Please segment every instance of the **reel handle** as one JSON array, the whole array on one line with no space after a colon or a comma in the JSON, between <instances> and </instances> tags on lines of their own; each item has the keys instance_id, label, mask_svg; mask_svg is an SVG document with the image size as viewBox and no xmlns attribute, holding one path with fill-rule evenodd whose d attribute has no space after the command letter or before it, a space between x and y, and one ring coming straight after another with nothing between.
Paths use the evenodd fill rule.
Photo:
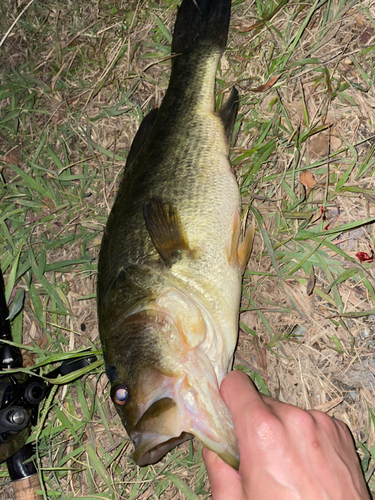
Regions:
<instances>
[{"instance_id":1,"label":"reel handle","mask_svg":"<svg viewBox=\"0 0 375 500\"><path fill-rule=\"evenodd\" d=\"M15 500L42 500L44 496L36 494L36 491L42 489L40 484L38 475L33 462L32 461L28 461L33 454L33 448L31 444L26 444L19 451L6 460L9 474L13 487L15 496L14 497Z\"/></svg>"},{"instance_id":2,"label":"reel handle","mask_svg":"<svg viewBox=\"0 0 375 500\"><path fill-rule=\"evenodd\" d=\"M39 479L37 474L13 482L14 500L43 500L43 495L37 495L36 492L37 490L41 490Z\"/></svg>"}]
</instances>

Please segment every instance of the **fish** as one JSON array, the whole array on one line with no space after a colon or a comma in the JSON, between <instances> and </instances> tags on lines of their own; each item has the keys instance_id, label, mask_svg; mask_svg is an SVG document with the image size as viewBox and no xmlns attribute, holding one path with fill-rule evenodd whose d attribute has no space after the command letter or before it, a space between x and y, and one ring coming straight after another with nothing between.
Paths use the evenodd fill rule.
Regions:
<instances>
[{"instance_id":1,"label":"fish","mask_svg":"<svg viewBox=\"0 0 375 500\"><path fill-rule=\"evenodd\" d=\"M237 181L229 160L230 143L239 105L239 94L235 87L221 109L215 111L215 77L218 64L227 43L231 6L231 0L183 0L177 14L172 41L171 74L167 90L159 108L153 109L144 117L131 145L120 186L103 234L98 263L97 300L99 330L112 401L134 446L133 461L140 466L155 463L178 444L195 437L235 469L239 466L238 444L231 415L219 392L221 381L231 369L238 336L238 321L242 276L250 254L254 232L253 226L244 233L241 224L241 201Z\"/></svg>"}]
</instances>

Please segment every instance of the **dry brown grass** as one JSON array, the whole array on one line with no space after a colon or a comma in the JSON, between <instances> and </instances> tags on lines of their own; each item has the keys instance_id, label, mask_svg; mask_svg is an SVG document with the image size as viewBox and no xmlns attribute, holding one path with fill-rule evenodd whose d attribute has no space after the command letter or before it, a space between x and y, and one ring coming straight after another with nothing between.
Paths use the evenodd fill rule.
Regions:
<instances>
[{"instance_id":1,"label":"dry brown grass","mask_svg":"<svg viewBox=\"0 0 375 500\"><path fill-rule=\"evenodd\" d=\"M301 261L300 248L294 238L302 219L287 219L285 181L296 196L303 196L299 176L302 168L313 172L316 184L305 207L320 227L320 206L325 205L326 224L336 226L375 217L374 168L355 178L373 141L375 100L372 45L375 41L375 7L369 2L328 2L313 14L285 68L281 60L272 66L297 33L313 3L288 3L266 26L244 33L260 16L254 1L245 0L234 5L228 48L222 61L218 87L220 95L235 83L242 93L241 126L232 155L240 183L251 167L255 170L251 182L243 190L245 208L251 201L260 213L274 247L282 240L276 257L281 272L288 263ZM14 175L8 164L14 163L27 171L25 156L32 157L39 139L46 133L47 140L71 175L95 175L85 191L89 196L60 211L50 200L42 198L42 208L27 213L25 221L33 227L30 244L69 233L82 236L47 251L47 263L81 257L83 250L96 262L102 230L115 196L126 155L144 113L161 102L169 77L168 43L156 21L156 15L171 32L177 2L115 1L97 3L56 1L31 4L2 44L0 82L6 84L12 71L31 72L36 81L29 84L37 103L13 133L0 132L0 148L4 153L2 174L9 181ZM373 455L369 462L368 481L375 467L375 428L369 413L375 406L375 314L348 318L344 314L374 310L374 302L362 280L353 277L327 290L342 271L356 266L356 253L374 249L375 226L369 224L339 235L324 252L337 263L329 265L330 276L319 262L314 262L316 284L312 295L306 294L309 276L302 267L280 283L259 230L244 282L241 322L256 333L254 337L241 328L235 364L260 374L273 396L306 409L317 408L345 421L355 436ZM68 473L44 471L48 499L100 495L96 498L167 499L187 498L168 473L185 483L202 498L208 498L209 486L200 456L200 443L185 443L158 464L142 470L129 460L133 446L125 441L125 432L109 401L106 377L95 374L86 381L86 399L93 398L94 411L88 420L78 404L78 388L60 389L47 421L53 426L61 425L56 408L72 421L87 419L80 440L82 451L64 464ZM72 312L65 318L46 311L48 349L66 351L98 343L95 300L87 297L95 292L95 266L89 270L78 267L67 272L45 273L48 280L57 279ZM42 466L63 464L62 457L79 448L69 428L54 437L43 436ZM42 342L46 335L29 298L25 298L23 343ZM242 159L241 154L266 142L275 138L275 149L259 170L255 169L255 154ZM6 30L27 3L4 1L1 29ZM335 187L357 153L358 159L345 184L365 191L336 191ZM0 489L3 500L13 497L3 468ZM272 88L261 93L250 91L280 74L280 78ZM296 137L313 128L328 126L298 145ZM370 285L374 288L374 264L365 265ZM41 165L55 172L59 170L48 156ZM8 110L10 97L0 100L0 112ZM44 311L50 310L50 298L41 294ZM350 262L333 250L335 245L354 260ZM271 122L270 133L262 139L262 127ZM326 156L342 149L341 153L327 162ZM333 14L331 21L326 19L328 6ZM107 477L98 469L98 460L102 465ZM341 92L339 87L349 82L349 87ZM305 241L311 250L316 241ZM298 306L299 312L290 304L292 298ZM294 164L295 174L286 178ZM271 11L271 1L263 4ZM66 163L62 143L66 149Z\"/></svg>"}]
</instances>

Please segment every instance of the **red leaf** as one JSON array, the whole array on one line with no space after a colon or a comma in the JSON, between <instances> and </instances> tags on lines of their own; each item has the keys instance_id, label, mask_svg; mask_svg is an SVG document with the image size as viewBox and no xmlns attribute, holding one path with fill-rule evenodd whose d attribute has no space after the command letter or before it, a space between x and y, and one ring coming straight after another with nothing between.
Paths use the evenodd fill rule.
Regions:
<instances>
[{"instance_id":1,"label":"red leaf","mask_svg":"<svg viewBox=\"0 0 375 500\"><path fill-rule=\"evenodd\" d=\"M371 255L369 255L365 252L359 252L355 255L360 261L361 262L373 262L374 260L374 252L375 251L371 250Z\"/></svg>"}]
</instances>

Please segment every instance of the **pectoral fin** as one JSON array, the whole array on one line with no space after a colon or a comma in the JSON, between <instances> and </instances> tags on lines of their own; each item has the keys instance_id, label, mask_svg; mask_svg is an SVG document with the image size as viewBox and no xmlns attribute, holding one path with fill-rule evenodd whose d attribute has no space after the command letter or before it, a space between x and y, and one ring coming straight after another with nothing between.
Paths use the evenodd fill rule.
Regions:
<instances>
[{"instance_id":1,"label":"pectoral fin","mask_svg":"<svg viewBox=\"0 0 375 500\"><path fill-rule=\"evenodd\" d=\"M165 263L165 264L170 265L172 261L180 251L189 251L189 247L186 235L181 225L177 210L169 203L165 204L161 199L155 197L145 202L143 208L143 213L146 227L151 238L153 245Z\"/></svg>"}]
</instances>

